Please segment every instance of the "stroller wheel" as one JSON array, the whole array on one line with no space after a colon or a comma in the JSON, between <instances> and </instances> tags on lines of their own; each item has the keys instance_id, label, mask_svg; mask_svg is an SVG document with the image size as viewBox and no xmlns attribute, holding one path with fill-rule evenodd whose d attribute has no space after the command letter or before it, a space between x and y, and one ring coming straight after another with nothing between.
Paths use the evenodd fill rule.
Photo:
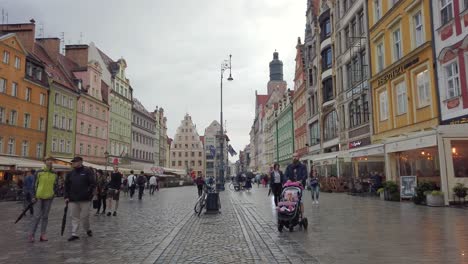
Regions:
<instances>
[{"instance_id":1,"label":"stroller wheel","mask_svg":"<svg viewBox=\"0 0 468 264\"><path fill-rule=\"evenodd\" d=\"M278 224L278 231L281 232L283 231L283 225L282 224Z\"/></svg>"},{"instance_id":2,"label":"stroller wheel","mask_svg":"<svg viewBox=\"0 0 468 264\"><path fill-rule=\"evenodd\" d=\"M308 220L309 219L305 218L303 220L302 226L303 224L304 229L307 230L308 224Z\"/></svg>"}]
</instances>

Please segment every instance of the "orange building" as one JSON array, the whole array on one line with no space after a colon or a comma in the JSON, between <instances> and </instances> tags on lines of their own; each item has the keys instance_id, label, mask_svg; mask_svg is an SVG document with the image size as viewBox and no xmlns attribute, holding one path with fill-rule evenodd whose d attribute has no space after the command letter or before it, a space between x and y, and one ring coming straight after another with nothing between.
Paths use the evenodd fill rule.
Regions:
<instances>
[{"instance_id":1,"label":"orange building","mask_svg":"<svg viewBox=\"0 0 468 264\"><path fill-rule=\"evenodd\" d=\"M44 154L46 134L47 114L48 94L48 83L43 64L32 55L29 54L22 44L20 38L14 33L4 34L0 36L0 53L2 57L0 64L0 155L18 156L35 159L39 159L43 158Z\"/></svg>"}]
</instances>

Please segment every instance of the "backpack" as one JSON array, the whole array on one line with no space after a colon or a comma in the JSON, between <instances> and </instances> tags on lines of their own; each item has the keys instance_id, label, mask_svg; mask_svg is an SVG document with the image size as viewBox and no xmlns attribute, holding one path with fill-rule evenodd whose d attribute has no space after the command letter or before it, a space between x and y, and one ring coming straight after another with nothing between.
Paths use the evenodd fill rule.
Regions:
<instances>
[{"instance_id":1,"label":"backpack","mask_svg":"<svg viewBox=\"0 0 468 264\"><path fill-rule=\"evenodd\" d=\"M144 185L145 183L145 179L144 177L146 176L138 176L137 180L136 181L138 185Z\"/></svg>"}]
</instances>

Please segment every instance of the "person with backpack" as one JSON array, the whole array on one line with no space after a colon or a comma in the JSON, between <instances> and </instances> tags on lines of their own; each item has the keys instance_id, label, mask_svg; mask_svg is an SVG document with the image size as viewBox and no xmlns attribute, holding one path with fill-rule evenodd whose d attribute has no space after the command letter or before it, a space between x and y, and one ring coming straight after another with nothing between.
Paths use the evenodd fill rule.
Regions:
<instances>
[{"instance_id":1,"label":"person with backpack","mask_svg":"<svg viewBox=\"0 0 468 264\"><path fill-rule=\"evenodd\" d=\"M141 172L136 181L136 183L138 186L139 190L139 194L138 199L141 200L142 200L143 192L144 194L145 185L147 181L145 174L144 176L144 171L141 171Z\"/></svg>"},{"instance_id":2,"label":"person with backpack","mask_svg":"<svg viewBox=\"0 0 468 264\"><path fill-rule=\"evenodd\" d=\"M112 200L114 200L115 201L114 206L114 211L112 215L115 216L117 215L117 211L119 202L120 191L122 182L123 174L119 171L117 165L116 167L115 165L114 170L111 174L111 178L108 185L108 190L107 194L109 213L108 211L107 216L111 216L112 206Z\"/></svg>"},{"instance_id":3,"label":"person with backpack","mask_svg":"<svg viewBox=\"0 0 468 264\"><path fill-rule=\"evenodd\" d=\"M35 179L34 186L32 190L32 200L35 204L34 216L32 220L32 225L31 232L29 236L29 242L35 242L35 235L39 222L41 222L41 233L40 240L41 242L48 241L46 237L46 231L48 224L48 217L53 199L56 193L57 187L58 176L52 169L53 158L47 157L45 160L45 167L41 170L36 173Z\"/></svg>"},{"instance_id":4,"label":"person with backpack","mask_svg":"<svg viewBox=\"0 0 468 264\"><path fill-rule=\"evenodd\" d=\"M136 185L136 181L137 177L134 175L134 171L132 170L131 169L130 174L127 178L127 180L130 192L130 200L133 200L133 197L135 193Z\"/></svg>"},{"instance_id":5,"label":"person with backpack","mask_svg":"<svg viewBox=\"0 0 468 264\"><path fill-rule=\"evenodd\" d=\"M311 191L312 201L315 204L319 204L319 197L320 187L319 180L317 176L317 171L314 169L312 169L311 172L310 179L309 183Z\"/></svg>"}]
</instances>

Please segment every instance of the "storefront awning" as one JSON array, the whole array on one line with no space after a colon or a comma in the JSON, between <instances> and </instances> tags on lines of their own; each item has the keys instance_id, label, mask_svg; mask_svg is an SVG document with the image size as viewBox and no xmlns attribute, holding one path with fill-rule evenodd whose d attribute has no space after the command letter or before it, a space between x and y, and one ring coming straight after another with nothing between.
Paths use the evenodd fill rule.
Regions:
<instances>
[{"instance_id":1,"label":"storefront awning","mask_svg":"<svg viewBox=\"0 0 468 264\"><path fill-rule=\"evenodd\" d=\"M28 159L19 157L9 156L0 156L0 166L15 166L15 168L19 170L36 169L40 169L44 167L45 166L44 162L41 161ZM71 169L67 166L57 164L53 164L53 168L59 170L68 170Z\"/></svg>"},{"instance_id":2,"label":"storefront awning","mask_svg":"<svg viewBox=\"0 0 468 264\"><path fill-rule=\"evenodd\" d=\"M419 132L410 134L405 138L394 141L395 140L391 139L392 142L385 143L385 151L388 153L398 152L423 148L437 146L437 138L436 131L429 131L427 132Z\"/></svg>"},{"instance_id":3,"label":"storefront awning","mask_svg":"<svg viewBox=\"0 0 468 264\"><path fill-rule=\"evenodd\" d=\"M382 155L383 156L385 152L385 148L383 144L374 144L376 145L371 145L349 150L349 156L352 158L361 157L378 155Z\"/></svg>"},{"instance_id":4,"label":"storefront awning","mask_svg":"<svg viewBox=\"0 0 468 264\"><path fill-rule=\"evenodd\" d=\"M338 152L335 152L331 153L326 153L317 155L314 157L312 157L312 161L314 162L314 165L321 165L336 164L336 163L338 156L339 153Z\"/></svg>"},{"instance_id":5,"label":"storefront awning","mask_svg":"<svg viewBox=\"0 0 468 264\"><path fill-rule=\"evenodd\" d=\"M106 168L105 166L91 163L89 162L83 161L83 166L88 167L90 167L99 170L103 170L103 172ZM54 159L69 163L71 164L71 159L57 158ZM108 166L108 168L112 169L112 166Z\"/></svg>"}]
</instances>

